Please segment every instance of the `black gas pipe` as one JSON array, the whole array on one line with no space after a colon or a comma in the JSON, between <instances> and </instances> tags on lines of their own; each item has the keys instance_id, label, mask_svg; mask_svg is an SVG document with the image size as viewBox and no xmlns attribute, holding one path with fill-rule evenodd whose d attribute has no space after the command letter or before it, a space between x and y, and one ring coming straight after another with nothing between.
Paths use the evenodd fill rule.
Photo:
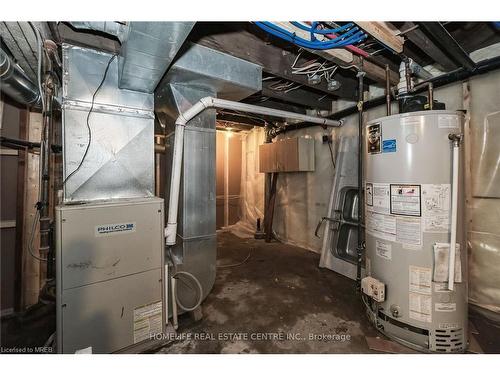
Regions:
<instances>
[{"instance_id":1,"label":"black gas pipe","mask_svg":"<svg viewBox=\"0 0 500 375\"><path fill-rule=\"evenodd\" d=\"M411 92L412 95L426 91L429 87L429 83L432 83L434 89L453 83L467 79L471 77L489 72L500 68L500 57L496 57L490 59L484 60L478 63L473 71L463 68L457 69L453 71L436 77L418 84ZM356 105L334 113L326 117L330 119L339 120L343 119L358 112L358 106ZM308 128L312 126L317 126L317 124L306 123L302 122L288 126L275 132L274 136L288 131ZM386 96L384 95L365 102L363 104L363 109L366 110L377 107L386 103Z\"/></svg>"},{"instance_id":2,"label":"black gas pipe","mask_svg":"<svg viewBox=\"0 0 500 375\"><path fill-rule=\"evenodd\" d=\"M359 292L361 289L361 268L363 252L363 238L362 217L363 207L362 203L363 189L363 98L363 86L365 73L362 70L357 73L358 81L358 102L357 106L358 110L358 169L357 173L358 181L358 204L357 211L358 215L357 226L357 260L356 287Z\"/></svg>"}]
</instances>

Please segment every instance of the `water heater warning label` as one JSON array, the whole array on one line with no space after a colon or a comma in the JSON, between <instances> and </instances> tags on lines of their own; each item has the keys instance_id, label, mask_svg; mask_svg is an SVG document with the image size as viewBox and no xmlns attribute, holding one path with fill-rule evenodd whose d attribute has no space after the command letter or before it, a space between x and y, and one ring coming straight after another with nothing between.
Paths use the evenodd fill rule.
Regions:
<instances>
[{"instance_id":1,"label":"water heater warning label","mask_svg":"<svg viewBox=\"0 0 500 375\"><path fill-rule=\"evenodd\" d=\"M395 215L416 216L421 216L421 189L420 185L413 185L399 184L401 185L391 184L390 187L390 213Z\"/></svg>"},{"instance_id":2,"label":"water heater warning label","mask_svg":"<svg viewBox=\"0 0 500 375\"><path fill-rule=\"evenodd\" d=\"M432 323L432 297L429 295L425 295L417 293L409 293L409 317L412 319L423 322Z\"/></svg>"},{"instance_id":3,"label":"water heater warning label","mask_svg":"<svg viewBox=\"0 0 500 375\"><path fill-rule=\"evenodd\" d=\"M450 196L451 188L450 184L422 184L422 210L424 230L425 232L446 233L450 231L450 209L451 201Z\"/></svg>"},{"instance_id":4,"label":"water heater warning label","mask_svg":"<svg viewBox=\"0 0 500 375\"><path fill-rule=\"evenodd\" d=\"M415 266L409 266L409 288L410 292L414 292L424 294L432 294L432 272L430 268L419 267Z\"/></svg>"},{"instance_id":5,"label":"water heater warning label","mask_svg":"<svg viewBox=\"0 0 500 375\"><path fill-rule=\"evenodd\" d=\"M389 197L390 193L389 184L377 183L371 183L367 182L365 191L366 201L366 210L376 212L378 213L389 214L390 205L389 202Z\"/></svg>"}]
</instances>

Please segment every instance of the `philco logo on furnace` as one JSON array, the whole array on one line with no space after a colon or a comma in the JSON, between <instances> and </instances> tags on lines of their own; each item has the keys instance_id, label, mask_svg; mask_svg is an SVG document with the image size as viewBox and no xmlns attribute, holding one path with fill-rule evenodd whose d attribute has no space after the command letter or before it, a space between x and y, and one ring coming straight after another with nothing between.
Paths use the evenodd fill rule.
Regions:
<instances>
[{"instance_id":1,"label":"philco logo on furnace","mask_svg":"<svg viewBox=\"0 0 500 375\"><path fill-rule=\"evenodd\" d=\"M135 221L131 223L126 223L106 224L100 225L95 227L95 235L98 236L116 234L127 232L135 232L136 225Z\"/></svg>"}]
</instances>

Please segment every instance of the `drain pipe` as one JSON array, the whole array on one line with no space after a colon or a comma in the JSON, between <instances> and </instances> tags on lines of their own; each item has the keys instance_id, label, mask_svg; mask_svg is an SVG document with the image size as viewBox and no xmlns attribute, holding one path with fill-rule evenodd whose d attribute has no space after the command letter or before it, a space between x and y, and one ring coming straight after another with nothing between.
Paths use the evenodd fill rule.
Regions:
<instances>
[{"instance_id":1,"label":"drain pipe","mask_svg":"<svg viewBox=\"0 0 500 375\"><path fill-rule=\"evenodd\" d=\"M176 244L178 207L180 188L181 170L183 151L184 130L187 123L206 109L211 108L224 109L262 115L290 119L319 124L325 126L331 126L336 127L341 126L342 122L318 117L299 114L292 112L279 110L243 103L208 97L201 99L190 108L179 115L175 123L175 137L173 151L169 204L169 209L167 222L167 226L165 229L166 245L171 246Z\"/></svg>"},{"instance_id":2,"label":"drain pipe","mask_svg":"<svg viewBox=\"0 0 500 375\"><path fill-rule=\"evenodd\" d=\"M456 248L457 226L458 198L459 159L460 157L459 151L462 134L449 134L448 138L452 141L453 148L452 171L452 184L451 227L450 240L448 274L448 290L452 291L454 289L455 269Z\"/></svg>"}]
</instances>

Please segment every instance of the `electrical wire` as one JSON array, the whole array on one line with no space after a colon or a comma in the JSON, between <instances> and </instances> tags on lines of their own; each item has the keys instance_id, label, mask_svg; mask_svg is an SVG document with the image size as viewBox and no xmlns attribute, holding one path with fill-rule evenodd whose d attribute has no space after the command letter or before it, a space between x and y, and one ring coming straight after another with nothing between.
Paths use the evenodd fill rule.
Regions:
<instances>
[{"instance_id":1,"label":"electrical wire","mask_svg":"<svg viewBox=\"0 0 500 375\"><path fill-rule=\"evenodd\" d=\"M217 265L216 268L229 268L236 267L242 265L248 261L250 259L253 248L254 247L252 247L249 252L245 259L242 261L234 264L222 265Z\"/></svg>"},{"instance_id":2,"label":"electrical wire","mask_svg":"<svg viewBox=\"0 0 500 375\"><path fill-rule=\"evenodd\" d=\"M36 227L39 221L40 216L40 212L38 208L37 209L35 213L35 217L33 219L28 246L28 250L30 255L37 260L42 262L46 262L47 260L46 258L42 258L38 256L34 253L33 245Z\"/></svg>"},{"instance_id":3,"label":"electrical wire","mask_svg":"<svg viewBox=\"0 0 500 375\"><path fill-rule=\"evenodd\" d=\"M42 108L42 113L45 113L46 107L45 97L44 96L42 82L43 47L42 39L40 31L35 26L32 22L28 22L35 36L37 44L37 82ZM39 166L38 179L38 195L35 216L32 223L30 235L28 243L28 251L31 256L41 262L45 262L48 260L40 257L34 253L33 245L36 228L39 222L40 216L40 207L39 203L41 200L41 188L43 180L43 172L41 166ZM45 123L42 132L42 136L39 155L39 160L43 160L44 154L44 150L48 141L49 140L44 139L45 129Z\"/></svg>"},{"instance_id":4,"label":"electrical wire","mask_svg":"<svg viewBox=\"0 0 500 375\"><path fill-rule=\"evenodd\" d=\"M42 106L42 113L44 113L46 109L45 97L43 93L42 78L43 51L42 38L39 30L35 26L32 22L28 22L35 36L37 44L37 83L39 91L39 94ZM44 151L46 144L47 140L44 139L45 129L45 123L42 132L42 136L40 149L39 160L43 160L44 155ZM39 168L38 202L42 201L41 200L41 189L43 178L42 172L42 168Z\"/></svg>"},{"instance_id":5,"label":"electrical wire","mask_svg":"<svg viewBox=\"0 0 500 375\"><path fill-rule=\"evenodd\" d=\"M318 62L318 59L313 60L309 63L298 68L297 65L298 61L303 51L302 47L291 65L292 74L303 75L307 75L309 80L315 76L319 75L319 79L325 78L327 82L331 81L336 72L340 65L335 64L328 66L325 65L329 62L325 60L323 63Z\"/></svg>"},{"instance_id":6,"label":"electrical wire","mask_svg":"<svg viewBox=\"0 0 500 375\"><path fill-rule=\"evenodd\" d=\"M93 94L90 109L87 115L86 122L88 133L88 141L86 149L82 158L79 164L76 169L67 176L62 183L63 187L69 179L79 171L85 160L87 156L92 140L92 131L89 122L90 116L94 108L95 98L105 81L110 67L112 62L116 58L117 54L113 54L109 60L105 69L103 77L99 85Z\"/></svg>"}]
</instances>

